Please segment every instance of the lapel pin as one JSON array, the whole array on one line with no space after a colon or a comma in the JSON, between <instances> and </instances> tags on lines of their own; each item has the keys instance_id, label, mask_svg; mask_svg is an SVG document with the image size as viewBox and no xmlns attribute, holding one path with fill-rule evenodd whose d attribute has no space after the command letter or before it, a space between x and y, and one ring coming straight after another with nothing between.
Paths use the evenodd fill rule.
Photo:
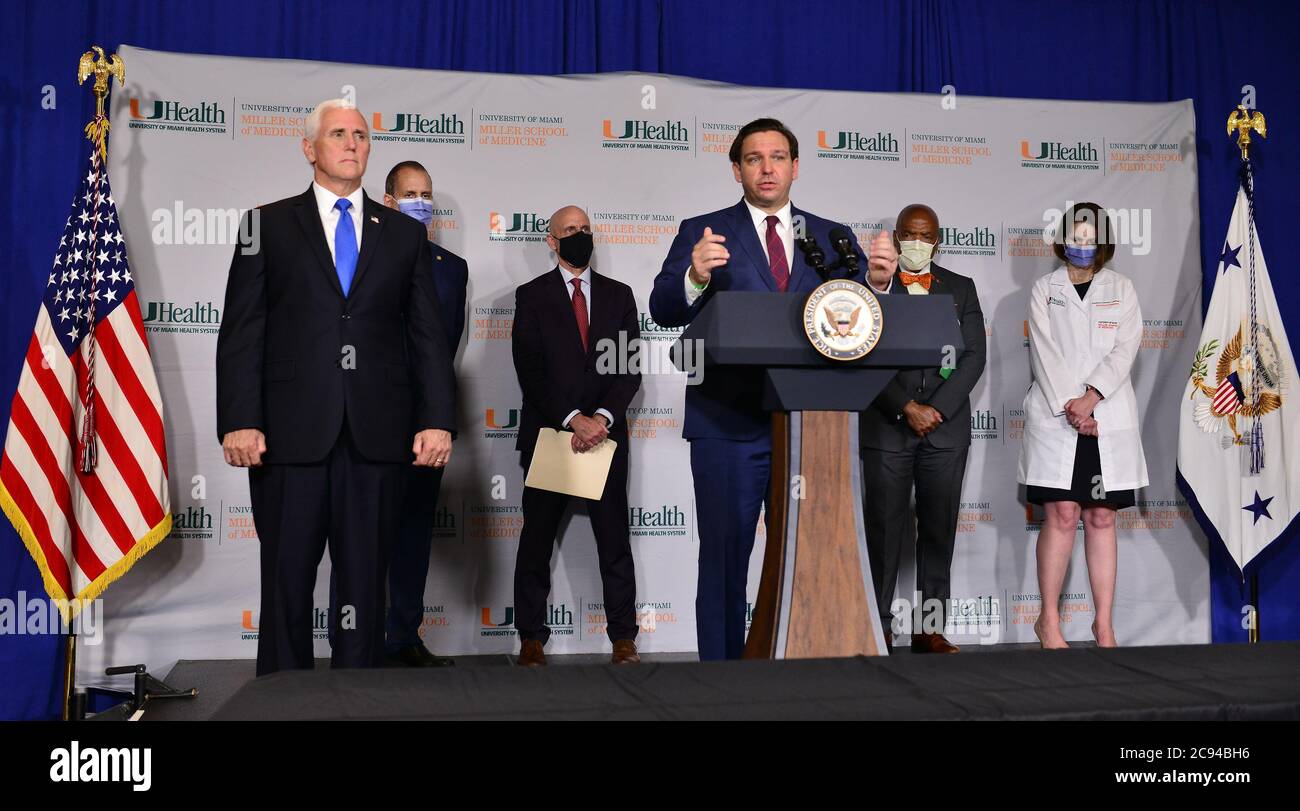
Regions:
<instances>
[{"instance_id":1,"label":"lapel pin","mask_svg":"<svg viewBox=\"0 0 1300 811\"><path fill-rule=\"evenodd\" d=\"M370 218L372 222L378 224L380 219L376 216L372 215Z\"/></svg>"}]
</instances>

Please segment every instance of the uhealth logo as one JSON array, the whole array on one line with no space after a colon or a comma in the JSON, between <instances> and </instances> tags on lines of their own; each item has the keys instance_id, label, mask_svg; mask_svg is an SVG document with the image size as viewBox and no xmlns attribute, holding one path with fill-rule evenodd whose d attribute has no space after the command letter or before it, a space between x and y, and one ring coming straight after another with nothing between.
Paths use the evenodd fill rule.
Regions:
<instances>
[{"instance_id":1,"label":"uhealth logo","mask_svg":"<svg viewBox=\"0 0 1300 811\"><path fill-rule=\"evenodd\" d=\"M955 227L944 227L940 229L942 241L943 252L950 255L985 256L995 257L999 255L998 231L988 226L976 226L971 228Z\"/></svg>"},{"instance_id":2,"label":"uhealth logo","mask_svg":"<svg viewBox=\"0 0 1300 811\"><path fill-rule=\"evenodd\" d=\"M901 161L901 151L899 143L893 133L881 131L871 135L855 131L842 131L829 132L825 130L818 130L818 157L829 158L896 162Z\"/></svg>"},{"instance_id":3,"label":"uhealth logo","mask_svg":"<svg viewBox=\"0 0 1300 811\"><path fill-rule=\"evenodd\" d=\"M534 212L518 212L504 213L492 210L489 214L489 240L494 241L516 242L521 241L545 241L550 219Z\"/></svg>"},{"instance_id":4,"label":"uhealth logo","mask_svg":"<svg viewBox=\"0 0 1300 811\"><path fill-rule=\"evenodd\" d=\"M971 435L973 440L999 440L999 433L998 418L991 409L978 409L971 412L970 421Z\"/></svg>"},{"instance_id":5,"label":"uhealth logo","mask_svg":"<svg viewBox=\"0 0 1300 811\"><path fill-rule=\"evenodd\" d=\"M683 536L687 535L686 513L676 505L663 504L656 507L632 506L628 507L628 524L630 534L637 537L656 536Z\"/></svg>"},{"instance_id":6,"label":"uhealth logo","mask_svg":"<svg viewBox=\"0 0 1300 811\"><path fill-rule=\"evenodd\" d=\"M215 537L213 515L203 506L188 505L183 512L173 509L173 519L172 530L169 537L178 540L210 540Z\"/></svg>"},{"instance_id":7,"label":"uhealth logo","mask_svg":"<svg viewBox=\"0 0 1300 811\"><path fill-rule=\"evenodd\" d=\"M495 621L492 608L488 607L481 607L481 624L480 637L511 636L515 634L514 623L514 608L510 606L504 608L504 619L499 623Z\"/></svg>"},{"instance_id":8,"label":"uhealth logo","mask_svg":"<svg viewBox=\"0 0 1300 811\"><path fill-rule=\"evenodd\" d=\"M224 133L228 131L226 114L216 101L203 101L193 104L172 100L157 100L146 102L132 97L129 101L130 127L142 129L161 129L196 132Z\"/></svg>"},{"instance_id":9,"label":"uhealth logo","mask_svg":"<svg viewBox=\"0 0 1300 811\"><path fill-rule=\"evenodd\" d=\"M655 121L631 119L616 123L610 119L604 119L603 124L602 148L628 148L685 151L690 149L690 139L689 128L681 121Z\"/></svg>"},{"instance_id":10,"label":"uhealth logo","mask_svg":"<svg viewBox=\"0 0 1300 811\"><path fill-rule=\"evenodd\" d=\"M1091 171L1101 169L1099 150L1090 142L1079 141L1073 144L1056 141L1041 141L1031 145L1030 140L1021 140L1020 145L1021 166L1027 168L1052 168Z\"/></svg>"},{"instance_id":11,"label":"uhealth logo","mask_svg":"<svg viewBox=\"0 0 1300 811\"><path fill-rule=\"evenodd\" d=\"M260 624L260 618L254 611L246 609L241 612L241 639L254 641L258 639ZM313 639L328 639L328 628L329 614L327 608L317 606L312 609Z\"/></svg>"},{"instance_id":12,"label":"uhealth logo","mask_svg":"<svg viewBox=\"0 0 1300 811\"><path fill-rule=\"evenodd\" d=\"M515 439L518 434L518 429L520 422L520 408L510 408L503 413L494 408L487 408L485 412L484 431L484 439Z\"/></svg>"},{"instance_id":13,"label":"uhealth logo","mask_svg":"<svg viewBox=\"0 0 1300 811\"><path fill-rule=\"evenodd\" d=\"M502 430L517 429L519 424L519 409L508 409L504 422L499 418L494 408L487 408L485 415L485 424L488 428Z\"/></svg>"},{"instance_id":14,"label":"uhealth logo","mask_svg":"<svg viewBox=\"0 0 1300 811\"><path fill-rule=\"evenodd\" d=\"M214 302L195 302L184 304L166 301L148 301L142 319L147 332L157 333L217 334L221 321L221 312Z\"/></svg>"},{"instance_id":15,"label":"uhealth logo","mask_svg":"<svg viewBox=\"0 0 1300 811\"><path fill-rule=\"evenodd\" d=\"M466 142L465 127L464 121L456 114L441 113L434 115L423 115L419 113L402 113L390 114L375 112L372 117L372 128L373 136L376 141L405 141L427 143L445 143L462 144Z\"/></svg>"},{"instance_id":16,"label":"uhealth logo","mask_svg":"<svg viewBox=\"0 0 1300 811\"><path fill-rule=\"evenodd\" d=\"M130 112L132 119L174 123L194 123L223 125L227 122L225 112L219 107L217 102L201 102L190 107L179 101L156 100L142 112L139 98L131 98L130 103Z\"/></svg>"}]
</instances>

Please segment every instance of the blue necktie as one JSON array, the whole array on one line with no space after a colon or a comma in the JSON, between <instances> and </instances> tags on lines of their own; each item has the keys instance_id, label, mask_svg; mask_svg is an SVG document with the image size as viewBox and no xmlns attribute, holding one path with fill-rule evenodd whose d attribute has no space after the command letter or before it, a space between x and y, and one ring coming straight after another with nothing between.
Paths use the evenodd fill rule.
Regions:
<instances>
[{"instance_id":1,"label":"blue necktie","mask_svg":"<svg viewBox=\"0 0 1300 811\"><path fill-rule=\"evenodd\" d=\"M358 257L358 251L355 228L348 211L352 205L350 201L341 197L334 206L341 212L336 228L334 244L336 270L344 296L348 295L355 274Z\"/></svg>"}]
</instances>

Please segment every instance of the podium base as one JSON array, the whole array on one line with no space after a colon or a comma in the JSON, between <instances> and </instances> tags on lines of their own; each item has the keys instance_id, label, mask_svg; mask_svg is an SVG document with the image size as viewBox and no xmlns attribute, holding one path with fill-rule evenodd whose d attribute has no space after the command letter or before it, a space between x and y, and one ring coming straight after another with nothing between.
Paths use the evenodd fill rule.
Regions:
<instances>
[{"instance_id":1,"label":"podium base","mask_svg":"<svg viewBox=\"0 0 1300 811\"><path fill-rule=\"evenodd\" d=\"M845 411L795 411L774 413L769 529L758 596L743 658L783 659L887 655L875 595L864 530L857 413Z\"/></svg>"}]
</instances>

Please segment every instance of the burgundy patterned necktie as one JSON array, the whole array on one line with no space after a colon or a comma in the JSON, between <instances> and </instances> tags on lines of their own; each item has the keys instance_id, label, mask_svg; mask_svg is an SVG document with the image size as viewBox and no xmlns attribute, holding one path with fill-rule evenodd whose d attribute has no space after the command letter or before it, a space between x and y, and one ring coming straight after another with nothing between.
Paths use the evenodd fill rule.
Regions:
<instances>
[{"instance_id":1,"label":"burgundy patterned necktie","mask_svg":"<svg viewBox=\"0 0 1300 811\"><path fill-rule=\"evenodd\" d=\"M589 324L585 297L582 291L581 279L575 278L570 281L574 288L574 293L572 297L572 303L575 317L583 346L584 352L588 351L588 334Z\"/></svg>"},{"instance_id":2,"label":"burgundy patterned necktie","mask_svg":"<svg viewBox=\"0 0 1300 811\"><path fill-rule=\"evenodd\" d=\"M775 281L778 291L786 292L789 279L789 269L783 243L777 231L778 217L770 214L766 219L767 226L766 235L766 241L770 270Z\"/></svg>"}]
</instances>

